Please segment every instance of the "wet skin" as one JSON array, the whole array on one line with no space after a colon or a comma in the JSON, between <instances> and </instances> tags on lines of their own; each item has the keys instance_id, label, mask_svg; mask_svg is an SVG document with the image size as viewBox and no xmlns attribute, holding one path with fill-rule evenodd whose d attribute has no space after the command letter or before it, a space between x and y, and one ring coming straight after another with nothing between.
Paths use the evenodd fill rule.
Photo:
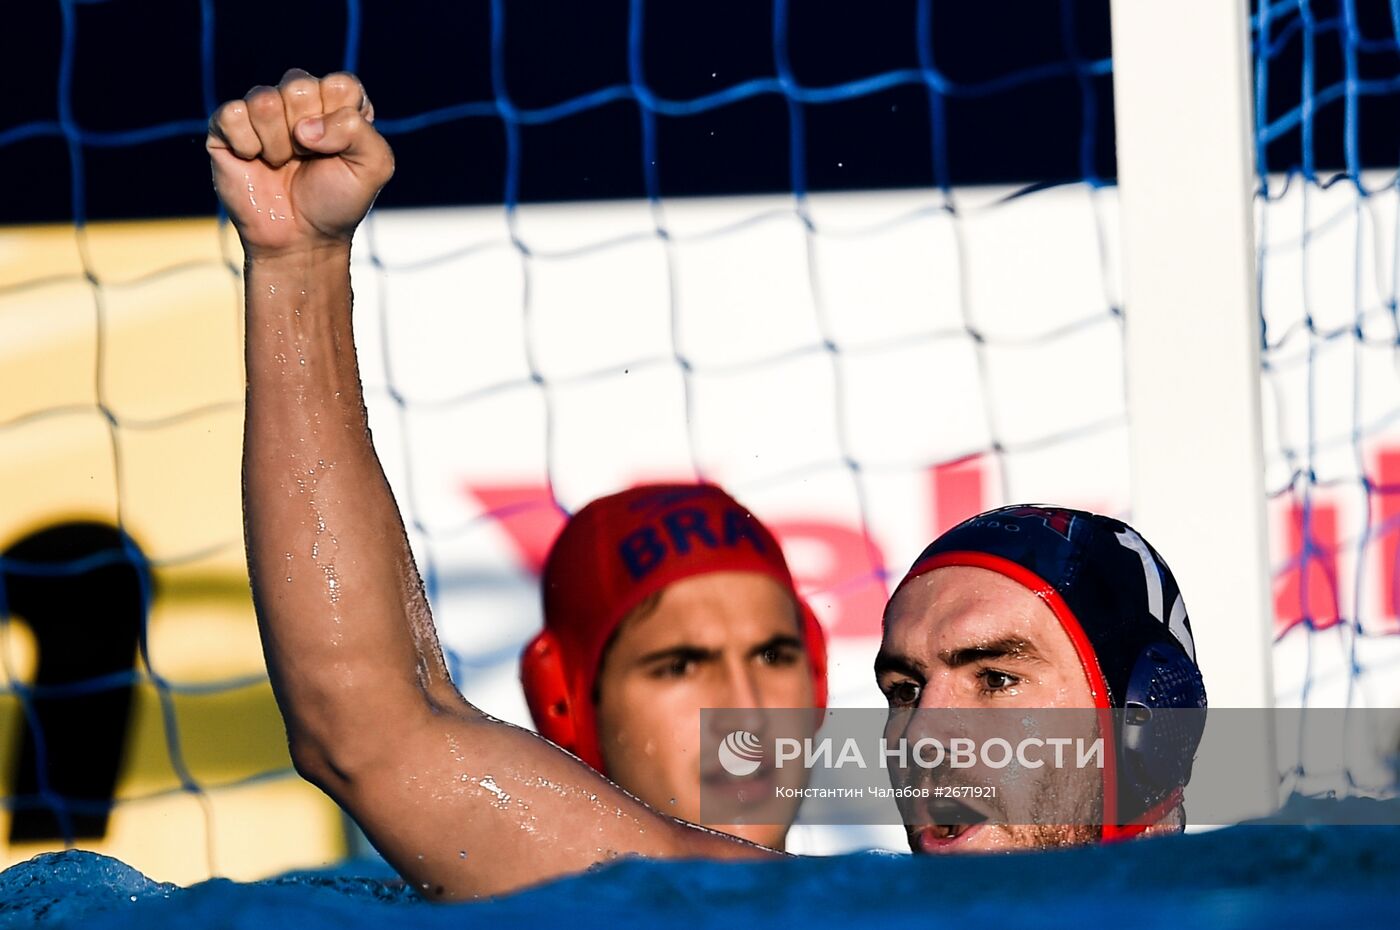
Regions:
<instances>
[{"instance_id":1,"label":"wet skin","mask_svg":"<svg viewBox=\"0 0 1400 930\"><path fill-rule=\"evenodd\" d=\"M906 583L886 608L884 638L875 666L877 681L892 709L992 709L1090 708L1094 705L1087 677L1069 637L1049 607L1030 590L996 572L973 567L951 566L933 570ZM1094 841L1098 829L1089 826L1026 824L1031 818L1015 811L1000 811L1000 819L1022 823L983 823L949 836L926 811L924 817L906 815L906 832L914 852L988 851ZM1023 798L1047 797L1046 792L1075 792L1069 804L1091 818L1102 787L1097 777L1075 779L1046 767L1033 776L1047 780L1032 788L1021 787L1014 793Z\"/></svg>"},{"instance_id":2,"label":"wet skin","mask_svg":"<svg viewBox=\"0 0 1400 930\"><path fill-rule=\"evenodd\" d=\"M369 436L351 325L350 248L354 230L393 171L392 152L373 126L373 110L358 79L342 74L320 79L293 69L277 87L258 87L214 112L207 141L214 182L244 249L247 380L243 469L244 508L249 567L264 652L296 769L338 801L407 880L431 899L452 899L507 892L628 854L668 857L767 857L774 852L681 822L650 809L542 738L489 717L463 699L448 673L401 518Z\"/></svg>"}]
</instances>

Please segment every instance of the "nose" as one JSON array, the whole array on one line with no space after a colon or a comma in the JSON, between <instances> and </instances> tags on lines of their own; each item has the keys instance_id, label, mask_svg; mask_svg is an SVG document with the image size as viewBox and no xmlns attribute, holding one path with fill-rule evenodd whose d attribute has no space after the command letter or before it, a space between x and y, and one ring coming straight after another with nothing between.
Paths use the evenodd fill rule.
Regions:
<instances>
[{"instance_id":1,"label":"nose","mask_svg":"<svg viewBox=\"0 0 1400 930\"><path fill-rule=\"evenodd\" d=\"M741 662L727 662L720 680L711 695L712 707L727 708L723 714L712 715L713 722L727 733L738 728L761 736L767 727L761 690L751 671Z\"/></svg>"},{"instance_id":2,"label":"nose","mask_svg":"<svg viewBox=\"0 0 1400 930\"><path fill-rule=\"evenodd\" d=\"M966 735L968 721L963 711L972 706L961 689L957 688L953 675L934 672L923 685L915 712L904 721L906 738L913 740L931 738L943 742L954 736Z\"/></svg>"},{"instance_id":3,"label":"nose","mask_svg":"<svg viewBox=\"0 0 1400 930\"><path fill-rule=\"evenodd\" d=\"M745 663L736 662L728 664L726 677L730 707L758 708L764 705L763 695L752 669Z\"/></svg>"},{"instance_id":4,"label":"nose","mask_svg":"<svg viewBox=\"0 0 1400 930\"><path fill-rule=\"evenodd\" d=\"M930 709L951 709L974 706L969 696L958 685L957 676L950 670L939 669L933 672L924 683L920 691L918 706L919 710Z\"/></svg>"}]
</instances>

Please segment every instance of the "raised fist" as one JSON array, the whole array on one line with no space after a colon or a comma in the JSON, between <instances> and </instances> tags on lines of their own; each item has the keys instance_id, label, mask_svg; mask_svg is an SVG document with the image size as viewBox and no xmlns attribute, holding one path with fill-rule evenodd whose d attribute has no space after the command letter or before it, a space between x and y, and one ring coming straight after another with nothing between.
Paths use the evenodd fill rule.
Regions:
<instances>
[{"instance_id":1,"label":"raised fist","mask_svg":"<svg viewBox=\"0 0 1400 930\"><path fill-rule=\"evenodd\" d=\"M348 244L356 228L393 172L393 155L386 141L373 127L373 108L357 77L343 72L318 79L297 68L287 71L277 87L255 86L243 99L226 102L211 117L206 145L210 154L215 188L241 237L246 254L251 258L313 249L329 244Z\"/></svg>"}]
</instances>

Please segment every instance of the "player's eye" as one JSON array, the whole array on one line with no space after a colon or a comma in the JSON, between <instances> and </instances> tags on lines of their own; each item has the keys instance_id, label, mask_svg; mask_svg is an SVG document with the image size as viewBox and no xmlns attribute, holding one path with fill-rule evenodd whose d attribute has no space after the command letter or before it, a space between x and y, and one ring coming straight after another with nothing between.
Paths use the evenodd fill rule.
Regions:
<instances>
[{"instance_id":1,"label":"player's eye","mask_svg":"<svg viewBox=\"0 0 1400 930\"><path fill-rule=\"evenodd\" d=\"M688 656L679 655L671 657L660 662L652 668L652 675L657 678L668 679L674 679L685 678L694 672L697 664L695 658Z\"/></svg>"},{"instance_id":2,"label":"player's eye","mask_svg":"<svg viewBox=\"0 0 1400 930\"><path fill-rule=\"evenodd\" d=\"M796 663L801 653L799 649L791 645L781 644L768 646L759 653L760 660L764 665L775 666L789 666Z\"/></svg>"},{"instance_id":3,"label":"player's eye","mask_svg":"<svg viewBox=\"0 0 1400 930\"><path fill-rule=\"evenodd\" d=\"M918 683L908 679L901 679L890 683L883 688L889 707L911 707L916 706L921 695L921 687Z\"/></svg>"},{"instance_id":4,"label":"player's eye","mask_svg":"<svg viewBox=\"0 0 1400 930\"><path fill-rule=\"evenodd\" d=\"M990 668L983 668L976 674L981 688L984 693L1014 693L1015 687L1021 683L1021 679L1017 676Z\"/></svg>"}]
</instances>

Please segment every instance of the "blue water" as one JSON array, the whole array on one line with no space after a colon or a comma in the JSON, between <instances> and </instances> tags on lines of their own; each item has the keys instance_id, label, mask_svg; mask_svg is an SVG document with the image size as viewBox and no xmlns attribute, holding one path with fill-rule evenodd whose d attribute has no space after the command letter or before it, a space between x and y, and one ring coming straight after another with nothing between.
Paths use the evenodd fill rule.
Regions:
<instances>
[{"instance_id":1,"label":"blue water","mask_svg":"<svg viewBox=\"0 0 1400 930\"><path fill-rule=\"evenodd\" d=\"M396 884L379 879L305 873L245 885L218 879L186 888L154 882L117 860L81 851L46 854L0 873L0 927L143 928L286 928L290 930L378 930L385 927L463 928L482 927L654 928L659 926L727 928L900 926L1022 928L1084 926L1087 919L1122 928L1277 927L1398 926L1400 918L1400 827L1311 827L1270 825L1236 827L1209 833L1094 848L988 857L940 858L869 854L763 863L661 862L622 860L600 870L492 901L448 906L426 904Z\"/></svg>"}]
</instances>

